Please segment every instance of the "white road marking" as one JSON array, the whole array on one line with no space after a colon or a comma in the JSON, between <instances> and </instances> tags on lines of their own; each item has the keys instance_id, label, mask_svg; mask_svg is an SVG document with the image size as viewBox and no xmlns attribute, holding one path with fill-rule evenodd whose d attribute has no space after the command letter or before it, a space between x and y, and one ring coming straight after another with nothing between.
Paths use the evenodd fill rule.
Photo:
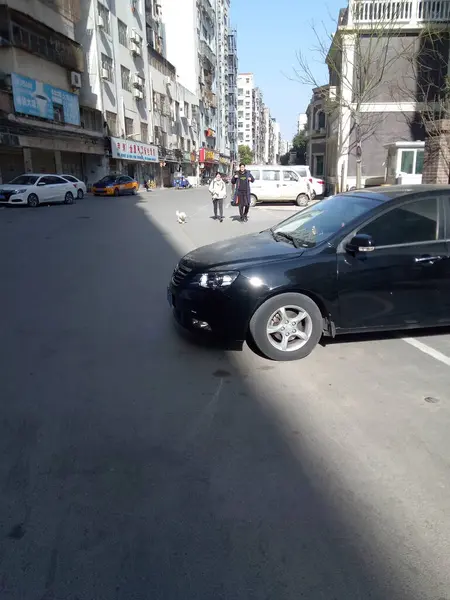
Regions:
<instances>
[{"instance_id":1,"label":"white road marking","mask_svg":"<svg viewBox=\"0 0 450 600\"><path fill-rule=\"evenodd\" d=\"M446 355L426 344L420 341L415 338L402 338L403 341L414 347L424 353L450 367L450 357Z\"/></svg>"}]
</instances>

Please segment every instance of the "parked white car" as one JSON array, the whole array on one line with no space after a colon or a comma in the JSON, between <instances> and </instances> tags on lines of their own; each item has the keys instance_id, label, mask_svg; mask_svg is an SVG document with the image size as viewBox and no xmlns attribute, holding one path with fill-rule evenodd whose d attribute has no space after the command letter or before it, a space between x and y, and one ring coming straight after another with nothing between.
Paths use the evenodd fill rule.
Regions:
<instances>
[{"instance_id":1,"label":"parked white car","mask_svg":"<svg viewBox=\"0 0 450 600\"><path fill-rule=\"evenodd\" d=\"M326 185L324 180L319 178L313 177L311 176L311 172L309 166L305 166L293 165L292 168L303 177L308 180L312 199L316 197L320 197L324 196L325 192Z\"/></svg>"},{"instance_id":2,"label":"parked white car","mask_svg":"<svg viewBox=\"0 0 450 600\"><path fill-rule=\"evenodd\" d=\"M85 183L74 176L72 175L65 174L61 174L60 176L68 181L73 184L73 185L76 190L76 195L78 199L82 199L87 192L87 189Z\"/></svg>"},{"instance_id":3,"label":"parked white car","mask_svg":"<svg viewBox=\"0 0 450 600\"><path fill-rule=\"evenodd\" d=\"M52 203L63 202L67 204L73 204L76 191L71 183L59 176L52 174L24 174L14 179L7 184L0 185L0 204L17 205L27 205L31 207L36 207L43 203Z\"/></svg>"},{"instance_id":4,"label":"parked white car","mask_svg":"<svg viewBox=\"0 0 450 600\"><path fill-rule=\"evenodd\" d=\"M290 167L277 165L250 165L245 168L250 171L254 178L254 183L251 184L251 206L265 201L276 202L295 202L300 206L306 206L311 198L307 182Z\"/></svg>"}]
</instances>

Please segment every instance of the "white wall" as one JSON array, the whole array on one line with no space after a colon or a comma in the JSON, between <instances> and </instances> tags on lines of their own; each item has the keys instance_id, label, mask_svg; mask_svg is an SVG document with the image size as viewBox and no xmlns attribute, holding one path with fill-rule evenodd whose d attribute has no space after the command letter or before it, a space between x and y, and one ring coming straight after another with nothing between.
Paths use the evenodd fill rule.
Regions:
<instances>
[{"instance_id":1,"label":"white wall","mask_svg":"<svg viewBox=\"0 0 450 600\"><path fill-rule=\"evenodd\" d=\"M176 69L178 78L178 82L186 88L192 93L197 93L198 87L198 66L197 11L196 0L160 0L162 9L162 21L164 25L166 40L166 58Z\"/></svg>"},{"instance_id":2,"label":"white wall","mask_svg":"<svg viewBox=\"0 0 450 600\"><path fill-rule=\"evenodd\" d=\"M254 142L252 132L253 102L252 93L254 86L254 76L250 73L244 73L237 76L238 98L238 114L237 118L238 126L238 145L247 145L253 149ZM250 123L250 128L246 129L246 123ZM250 120L246 119L249 113L250 117ZM250 106L246 106L248 102ZM242 113L241 117L238 115ZM239 92L242 90L241 95Z\"/></svg>"}]
</instances>

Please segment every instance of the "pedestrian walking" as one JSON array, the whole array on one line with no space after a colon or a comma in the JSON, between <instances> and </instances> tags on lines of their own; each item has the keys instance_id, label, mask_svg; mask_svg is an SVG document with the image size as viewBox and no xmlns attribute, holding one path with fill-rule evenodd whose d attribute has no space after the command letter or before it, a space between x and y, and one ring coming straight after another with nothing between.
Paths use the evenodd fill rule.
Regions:
<instances>
[{"instance_id":1,"label":"pedestrian walking","mask_svg":"<svg viewBox=\"0 0 450 600\"><path fill-rule=\"evenodd\" d=\"M239 171L235 173L231 181L234 186L235 184L235 189L233 201L233 205L237 205L239 209L240 220L246 222L248 221L248 215L250 207L251 198L250 187L250 183L254 183L254 178L249 170L247 170L245 164L241 163L239 167Z\"/></svg>"},{"instance_id":2,"label":"pedestrian walking","mask_svg":"<svg viewBox=\"0 0 450 600\"><path fill-rule=\"evenodd\" d=\"M209 187L209 190L212 196L214 215L214 219L218 219L223 223L223 204L227 194L225 181L224 182L220 173L217 173L215 177L212 181Z\"/></svg>"}]
</instances>

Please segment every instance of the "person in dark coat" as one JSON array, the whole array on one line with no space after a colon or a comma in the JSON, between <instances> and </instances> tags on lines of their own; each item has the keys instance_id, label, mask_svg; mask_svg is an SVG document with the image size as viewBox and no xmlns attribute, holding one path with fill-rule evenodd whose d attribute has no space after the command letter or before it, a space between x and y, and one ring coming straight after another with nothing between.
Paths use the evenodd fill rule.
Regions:
<instances>
[{"instance_id":1,"label":"person in dark coat","mask_svg":"<svg viewBox=\"0 0 450 600\"><path fill-rule=\"evenodd\" d=\"M239 167L239 171L235 173L231 181L234 186L235 184L234 201L238 207L241 221L248 221L248 216L251 200L250 183L254 183L254 178L250 171L246 170L245 164L241 163Z\"/></svg>"}]
</instances>

